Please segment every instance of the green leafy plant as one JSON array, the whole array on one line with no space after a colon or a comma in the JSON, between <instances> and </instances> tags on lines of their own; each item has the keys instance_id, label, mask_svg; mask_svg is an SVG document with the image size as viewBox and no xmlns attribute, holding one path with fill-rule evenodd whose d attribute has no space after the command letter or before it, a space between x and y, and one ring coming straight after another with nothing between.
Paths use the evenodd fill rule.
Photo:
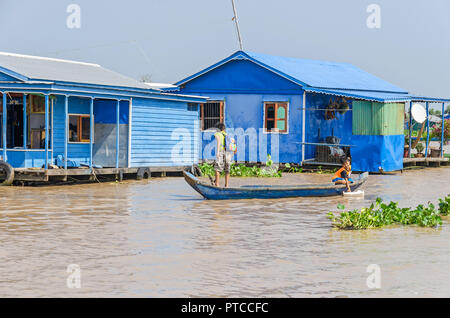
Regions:
<instances>
[{"instance_id":1,"label":"green leafy plant","mask_svg":"<svg viewBox=\"0 0 450 318\"><path fill-rule=\"evenodd\" d=\"M405 146L409 146L409 142L410 138L409 137L408 132L405 132Z\"/></svg>"},{"instance_id":2,"label":"green leafy plant","mask_svg":"<svg viewBox=\"0 0 450 318\"><path fill-rule=\"evenodd\" d=\"M303 172L303 168L302 167L298 167L292 166L288 163L286 163L284 167L286 172L291 173L301 173Z\"/></svg>"},{"instance_id":3,"label":"green leafy plant","mask_svg":"<svg viewBox=\"0 0 450 318\"><path fill-rule=\"evenodd\" d=\"M439 213L444 216L446 216L450 214L450 193L446 198L442 199L439 199Z\"/></svg>"},{"instance_id":4,"label":"green leafy plant","mask_svg":"<svg viewBox=\"0 0 450 318\"><path fill-rule=\"evenodd\" d=\"M213 176L215 175L215 171L213 165L205 162L205 163L200 164L199 167L201 171L202 175L209 176Z\"/></svg>"},{"instance_id":5,"label":"green leafy plant","mask_svg":"<svg viewBox=\"0 0 450 318\"><path fill-rule=\"evenodd\" d=\"M270 154L268 155L267 156L266 166L271 167L273 164L273 162L271 158L271 155Z\"/></svg>"},{"instance_id":6,"label":"green leafy plant","mask_svg":"<svg viewBox=\"0 0 450 318\"><path fill-rule=\"evenodd\" d=\"M416 145L415 149L416 149L418 153L422 153L424 149L424 147L423 143L420 143L420 142Z\"/></svg>"},{"instance_id":7,"label":"green leafy plant","mask_svg":"<svg viewBox=\"0 0 450 318\"><path fill-rule=\"evenodd\" d=\"M230 176L233 177L281 177L283 173L279 169L274 167L273 162L269 154L264 168L255 166L249 167L243 164L237 164L233 162L230 166ZM204 163L199 165L202 175L209 176L214 176L215 174L214 166L209 163Z\"/></svg>"},{"instance_id":8,"label":"green leafy plant","mask_svg":"<svg viewBox=\"0 0 450 318\"><path fill-rule=\"evenodd\" d=\"M318 166L317 171L318 174L333 174L338 170L336 169L322 169L322 166Z\"/></svg>"},{"instance_id":9,"label":"green leafy plant","mask_svg":"<svg viewBox=\"0 0 450 318\"><path fill-rule=\"evenodd\" d=\"M331 211L328 215L332 222L334 227L346 230L358 230L376 228L394 224L412 225L413 224L423 227L436 227L442 224L441 215L448 215L450 212L449 208L450 200L450 195L442 201L440 199L439 210L430 202L428 206L422 205L418 205L415 209L407 208L399 208L397 202L391 202L388 204L383 203L382 198L377 198L375 203L372 203L370 207L359 210L345 211L345 205L339 204L337 208L343 211L336 215Z\"/></svg>"}]
</instances>

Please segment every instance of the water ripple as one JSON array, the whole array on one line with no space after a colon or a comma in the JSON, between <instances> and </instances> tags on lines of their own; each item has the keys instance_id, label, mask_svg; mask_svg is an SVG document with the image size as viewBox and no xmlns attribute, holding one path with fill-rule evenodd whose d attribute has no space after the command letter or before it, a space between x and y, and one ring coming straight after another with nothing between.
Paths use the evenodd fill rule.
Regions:
<instances>
[{"instance_id":1,"label":"water ripple","mask_svg":"<svg viewBox=\"0 0 450 318\"><path fill-rule=\"evenodd\" d=\"M414 227L396 227L367 231L340 231L332 228L326 214L340 203L351 209L369 205L377 196L387 200L398 200L401 206L410 206L436 200L450 192L450 169L441 168L407 172L392 176L371 176L365 188L365 199L340 197L266 200L205 201L180 178L148 180L150 181L79 185L63 187L15 188L0 188L0 297L55 296L101 296L176 297L180 296L231 297L315 297L450 296L450 273L447 269L450 264L450 225L447 219L440 229L425 229ZM368 289L366 267L370 264L379 264L382 271L382 289L374 291ZM82 288L70 290L66 284L68 264L77 264L81 267ZM330 176L304 175L290 176L289 182L322 182ZM261 179L256 182L287 182L283 179ZM255 180L233 179L234 184L250 183Z\"/></svg>"}]
</instances>

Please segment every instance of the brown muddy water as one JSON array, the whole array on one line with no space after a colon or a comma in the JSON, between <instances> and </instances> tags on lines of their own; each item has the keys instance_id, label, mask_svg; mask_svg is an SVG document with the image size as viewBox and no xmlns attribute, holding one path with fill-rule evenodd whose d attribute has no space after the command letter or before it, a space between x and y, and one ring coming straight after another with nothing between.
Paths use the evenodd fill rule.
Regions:
<instances>
[{"instance_id":1,"label":"brown muddy water","mask_svg":"<svg viewBox=\"0 0 450 318\"><path fill-rule=\"evenodd\" d=\"M447 219L439 229L397 226L377 230L355 231L341 231L332 228L326 214L340 202L351 208L366 206L379 195L386 200L398 200L402 206L411 206L429 201L435 202L450 192L450 168L438 168L406 172L391 176L371 176L365 187L365 198L314 198L269 200L205 201L180 178L155 179L147 181L51 187L26 188L14 187L0 189L0 297L35 296L78 297L117 296L146 297L323 297L388 297L450 296L450 223ZM330 175L297 175L279 179L260 179L259 182L295 183L329 181ZM381 289L369 289L365 283L369 275L366 271L369 264L378 264L381 270ZM77 264L81 270L81 285L80 289L67 287L68 264ZM252 180L234 179L234 183L248 183Z\"/></svg>"}]
</instances>

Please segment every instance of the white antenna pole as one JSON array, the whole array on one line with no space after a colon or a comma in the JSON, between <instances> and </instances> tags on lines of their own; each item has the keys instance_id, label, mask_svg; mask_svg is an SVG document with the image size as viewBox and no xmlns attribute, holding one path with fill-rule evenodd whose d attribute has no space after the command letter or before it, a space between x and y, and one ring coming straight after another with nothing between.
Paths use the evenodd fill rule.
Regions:
<instances>
[{"instance_id":1,"label":"white antenna pole","mask_svg":"<svg viewBox=\"0 0 450 318\"><path fill-rule=\"evenodd\" d=\"M239 43L240 49L242 52L243 48L240 32L239 28L238 19L236 11L235 4L234 0L231 0L234 14L233 20L235 21L237 32Z\"/></svg>"}]
</instances>

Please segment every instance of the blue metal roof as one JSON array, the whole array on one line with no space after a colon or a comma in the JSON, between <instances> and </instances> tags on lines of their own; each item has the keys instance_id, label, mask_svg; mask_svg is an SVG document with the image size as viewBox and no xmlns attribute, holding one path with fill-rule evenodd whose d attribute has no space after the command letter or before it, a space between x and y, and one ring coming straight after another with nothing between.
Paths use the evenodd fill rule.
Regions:
<instances>
[{"instance_id":1,"label":"blue metal roof","mask_svg":"<svg viewBox=\"0 0 450 318\"><path fill-rule=\"evenodd\" d=\"M358 90L335 90L315 88L309 88L307 87L303 89L308 92L317 93L347 97L356 99L360 99L381 102L387 103L392 102L419 102L442 103L446 103L450 102L450 98L441 98L423 97L410 94L392 93Z\"/></svg>"},{"instance_id":2,"label":"blue metal roof","mask_svg":"<svg viewBox=\"0 0 450 318\"><path fill-rule=\"evenodd\" d=\"M329 89L309 88L304 88L306 92L317 93L346 97L350 98L359 99L386 103L391 102L406 102L411 101L412 97L410 94L404 93L390 93L370 91L358 90L333 90Z\"/></svg>"},{"instance_id":3,"label":"blue metal roof","mask_svg":"<svg viewBox=\"0 0 450 318\"><path fill-rule=\"evenodd\" d=\"M242 52L258 62L277 70L287 75L312 87L332 89L348 89L374 91L404 93L408 93L405 90L362 70L355 66L347 63L341 63L313 60L274 56L270 55L250 52Z\"/></svg>"},{"instance_id":4,"label":"blue metal roof","mask_svg":"<svg viewBox=\"0 0 450 318\"><path fill-rule=\"evenodd\" d=\"M244 59L249 60L265 68L270 70L287 79L296 83L304 88L309 87L328 89L362 90L371 91L407 94L407 91L375 76L347 63L340 63L275 56L245 51L238 51L221 61L179 82L175 85L181 85L218 67L230 61L238 59Z\"/></svg>"},{"instance_id":5,"label":"blue metal roof","mask_svg":"<svg viewBox=\"0 0 450 318\"><path fill-rule=\"evenodd\" d=\"M450 99L448 98L436 98L432 97L420 96L412 95L411 98L412 101L417 102L426 102L435 103L450 102Z\"/></svg>"}]
</instances>

